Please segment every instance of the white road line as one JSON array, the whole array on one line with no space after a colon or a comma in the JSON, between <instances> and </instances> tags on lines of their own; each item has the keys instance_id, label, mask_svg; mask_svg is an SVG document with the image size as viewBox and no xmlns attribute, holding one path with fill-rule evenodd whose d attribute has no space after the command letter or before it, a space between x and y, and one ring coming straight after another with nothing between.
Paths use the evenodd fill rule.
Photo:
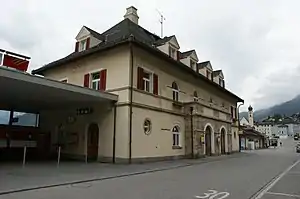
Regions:
<instances>
[{"instance_id":1,"label":"white road line","mask_svg":"<svg viewBox=\"0 0 300 199\"><path fill-rule=\"evenodd\" d=\"M300 160L298 160L298 161L294 163L294 164L289 167L284 171L276 178L270 183L269 184L269 185L262 190L261 191L255 198L255 199L259 199L263 197L263 195L265 195L276 183L294 167L299 163L300 163Z\"/></svg>"},{"instance_id":2,"label":"white road line","mask_svg":"<svg viewBox=\"0 0 300 199\"><path fill-rule=\"evenodd\" d=\"M296 195L283 193L268 192L266 192L266 194L273 195L284 196L296 198L300 198L300 195Z\"/></svg>"}]
</instances>

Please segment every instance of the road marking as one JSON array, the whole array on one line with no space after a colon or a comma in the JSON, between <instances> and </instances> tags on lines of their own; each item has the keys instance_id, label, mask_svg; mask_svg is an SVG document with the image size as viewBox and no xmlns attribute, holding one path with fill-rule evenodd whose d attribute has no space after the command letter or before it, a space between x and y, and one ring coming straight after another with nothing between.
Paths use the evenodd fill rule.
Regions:
<instances>
[{"instance_id":1,"label":"road marking","mask_svg":"<svg viewBox=\"0 0 300 199\"><path fill-rule=\"evenodd\" d=\"M298 160L298 161L294 163L294 164L289 167L284 171L276 178L272 181L262 190L260 192L254 199L259 199L263 197L263 195L265 195L277 182L293 168L299 163L300 163L300 160Z\"/></svg>"},{"instance_id":2,"label":"road marking","mask_svg":"<svg viewBox=\"0 0 300 199\"><path fill-rule=\"evenodd\" d=\"M270 192L266 192L266 194L273 195L284 196L296 198L300 198L300 195L296 195L283 193Z\"/></svg>"},{"instance_id":3,"label":"road marking","mask_svg":"<svg viewBox=\"0 0 300 199\"><path fill-rule=\"evenodd\" d=\"M215 190L208 190L209 193L204 193L204 195L202 196L194 196L195 198L200 199L223 199L227 198L230 194L227 192L219 192Z\"/></svg>"}]
</instances>

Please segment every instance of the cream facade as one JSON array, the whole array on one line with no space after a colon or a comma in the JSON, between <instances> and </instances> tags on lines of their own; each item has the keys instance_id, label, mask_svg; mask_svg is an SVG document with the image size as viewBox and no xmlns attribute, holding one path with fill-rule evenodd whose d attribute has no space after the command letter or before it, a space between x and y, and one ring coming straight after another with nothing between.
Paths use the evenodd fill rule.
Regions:
<instances>
[{"instance_id":1,"label":"cream facade","mask_svg":"<svg viewBox=\"0 0 300 199\"><path fill-rule=\"evenodd\" d=\"M107 32L97 35L88 28L83 27L78 35L74 56L76 59L68 58L37 70L33 73L43 75L47 78L58 81L67 80L67 83L101 90L118 95L118 102L112 105L115 109L108 105L101 105L93 107L95 111L89 116L80 118L73 124L65 126L71 130L76 129L79 133L80 140L77 145L64 149L63 153L75 157L84 157L87 152L88 129L90 124L96 124L98 128L97 145L98 149L97 156L98 161L110 161L113 155L117 162L134 162L154 160L172 159L186 157L201 157L231 153L239 150L239 139L236 108L241 99L225 89L223 73L218 72L214 76L212 66L198 63L198 58L195 50L187 52L180 52L180 47L175 36L160 38L147 32L150 38L156 38L151 47L140 41L139 35L134 32L126 39L126 35L120 36L125 41L112 45L107 39L112 33ZM144 29L138 25L138 17L135 7L129 7L123 21L116 25L120 31L124 24L128 23L140 30ZM60 116L54 119L52 124L41 124L41 127L55 132L61 117L66 118L69 114L52 111L44 113L45 118ZM90 38L85 47L86 55L79 51L81 38Z\"/></svg>"}]
</instances>

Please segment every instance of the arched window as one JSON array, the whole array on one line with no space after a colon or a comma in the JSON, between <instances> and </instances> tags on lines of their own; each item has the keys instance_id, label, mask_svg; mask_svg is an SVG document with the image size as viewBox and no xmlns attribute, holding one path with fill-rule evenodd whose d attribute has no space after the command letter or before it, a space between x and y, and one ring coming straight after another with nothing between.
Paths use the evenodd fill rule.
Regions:
<instances>
[{"instance_id":1,"label":"arched window","mask_svg":"<svg viewBox=\"0 0 300 199\"><path fill-rule=\"evenodd\" d=\"M180 146L180 128L177 124L176 126L174 126L172 130L173 140L173 146Z\"/></svg>"},{"instance_id":2,"label":"arched window","mask_svg":"<svg viewBox=\"0 0 300 199\"><path fill-rule=\"evenodd\" d=\"M197 91L194 91L193 97L195 102L199 101L198 100L198 96Z\"/></svg>"},{"instance_id":3,"label":"arched window","mask_svg":"<svg viewBox=\"0 0 300 199\"><path fill-rule=\"evenodd\" d=\"M173 92L172 90L173 95L173 99L174 101L178 101L179 99L179 91L178 86L176 82L173 82L172 84L172 88Z\"/></svg>"}]
</instances>

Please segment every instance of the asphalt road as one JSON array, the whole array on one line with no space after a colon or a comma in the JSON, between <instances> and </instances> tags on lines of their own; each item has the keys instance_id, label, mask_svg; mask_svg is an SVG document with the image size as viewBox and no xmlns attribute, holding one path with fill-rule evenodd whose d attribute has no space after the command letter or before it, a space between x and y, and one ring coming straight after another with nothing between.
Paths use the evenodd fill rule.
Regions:
<instances>
[{"instance_id":1,"label":"asphalt road","mask_svg":"<svg viewBox=\"0 0 300 199\"><path fill-rule=\"evenodd\" d=\"M196 165L144 174L113 179L73 185L64 186L10 194L0 196L1 199L51 199L55 198L72 199L102 199L118 199L122 198L135 199L191 199L196 198L219 199L246 199L250 198L275 199L279 199L300 198L300 154L296 154L294 148L294 142L291 140L284 140L282 148L261 150L248 152L248 155L238 158L233 158L220 161Z\"/></svg>"}]
</instances>

